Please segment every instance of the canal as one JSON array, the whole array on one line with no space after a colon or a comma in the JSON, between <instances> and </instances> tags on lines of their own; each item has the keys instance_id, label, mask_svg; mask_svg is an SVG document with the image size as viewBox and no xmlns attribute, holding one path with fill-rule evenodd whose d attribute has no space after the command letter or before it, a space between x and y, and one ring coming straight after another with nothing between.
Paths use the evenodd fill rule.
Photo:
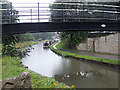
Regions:
<instances>
[{"instance_id":1,"label":"canal","mask_svg":"<svg viewBox=\"0 0 120 90\"><path fill-rule=\"evenodd\" d=\"M33 50L28 54L30 55L26 57L21 60L22 61L24 65L28 66L29 69L40 74L41 75L49 77L53 77L56 81L65 83L66 85L70 86L75 85L75 87L80 88L118 88L118 70L107 66L100 65L93 63L88 62L79 60L77 59L71 58L67 58L59 56L51 51L50 49L43 49L43 43L38 43L40 44L33 45L34 50Z\"/></svg>"}]
</instances>

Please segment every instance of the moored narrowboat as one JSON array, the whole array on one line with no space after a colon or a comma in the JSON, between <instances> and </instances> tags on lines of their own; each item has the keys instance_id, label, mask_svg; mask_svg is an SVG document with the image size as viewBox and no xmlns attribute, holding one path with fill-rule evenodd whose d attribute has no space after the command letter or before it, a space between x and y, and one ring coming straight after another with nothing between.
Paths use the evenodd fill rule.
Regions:
<instances>
[{"instance_id":1,"label":"moored narrowboat","mask_svg":"<svg viewBox=\"0 0 120 90\"><path fill-rule=\"evenodd\" d=\"M46 41L43 45L43 48L49 48L50 46L49 42Z\"/></svg>"}]
</instances>

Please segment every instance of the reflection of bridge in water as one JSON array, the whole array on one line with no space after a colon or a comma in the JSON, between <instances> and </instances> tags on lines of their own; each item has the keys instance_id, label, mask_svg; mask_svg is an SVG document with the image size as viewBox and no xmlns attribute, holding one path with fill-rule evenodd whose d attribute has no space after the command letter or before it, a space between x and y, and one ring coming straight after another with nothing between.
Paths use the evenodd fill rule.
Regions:
<instances>
[{"instance_id":1,"label":"reflection of bridge in water","mask_svg":"<svg viewBox=\"0 0 120 90\"><path fill-rule=\"evenodd\" d=\"M88 3L82 2L55 2L53 3L14 3L12 6L12 3L8 4L9 3L1 3L2 7L2 11L3 33L16 33L33 32L37 32L44 31L42 32L51 31L63 31L90 30L119 30L119 26L120 14L120 2L86 2ZM6 4L9 7L7 8L6 9ZM7 23L7 24L4 23L8 22Z\"/></svg>"}]
</instances>

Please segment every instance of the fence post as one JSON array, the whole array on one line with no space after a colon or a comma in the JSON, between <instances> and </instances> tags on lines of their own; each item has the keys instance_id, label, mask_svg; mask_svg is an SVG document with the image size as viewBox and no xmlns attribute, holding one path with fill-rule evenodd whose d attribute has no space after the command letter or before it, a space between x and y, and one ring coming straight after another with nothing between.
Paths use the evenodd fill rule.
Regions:
<instances>
[{"instance_id":1,"label":"fence post","mask_svg":"<svg viewBox=\"0 0 120 90\"><path fill-rule=\"evenodd\" d=\"M63 12L64 14L63 9L63 0L62 2L62 20L64 23L64 20L63 17L64 19Z\"/></svg>"},{"instance_id":2,"label":"fence post","mask_svg":"<svg viewBox=\"0 0 120 90\"><path fill-rule=\"evenodd\" d=\"M38 23L39 21L39 1L38 3Z\"/></svg>"},{"instance_id":3,"label":"fence post","mask_svg":"<svg viewBox=\"0 0 120 90\"><path fill-rule=\"evenodd\" d=\"M32 23L32 9L30 9L31 21Z\"/></svg>"},{"instance_id":4,"label":"fence post","mask_svg":"<svg viewBox=\"0 0 120 90\"><path fill-rule=\"evenodd\" d=\"M76 1L76 17L78 13L78 9L77 11L78 8L78 5Z\"/></svg>"},{"instance_id":5,"label":"fence post","mask_svg":"<svg viewBox=\"0 0 120 90\"><path fill-rule=\"evenodd\" d=\"M13 20L12 15L12 10L13 12L12 7L12 2L10 2L10 7L11 13L10 11L11 15L10 13L11 18L10 16L11 20L10 18L10 23L12 23L12 18Z\"/></svg>"}]
</instances>

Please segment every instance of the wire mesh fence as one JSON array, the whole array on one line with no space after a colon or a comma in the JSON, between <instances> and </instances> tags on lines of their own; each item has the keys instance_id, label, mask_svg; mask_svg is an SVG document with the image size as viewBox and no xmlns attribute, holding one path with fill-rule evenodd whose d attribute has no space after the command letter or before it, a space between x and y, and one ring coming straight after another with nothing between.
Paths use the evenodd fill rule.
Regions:
<instances>
[{"instance_id":1,"label":"wire mesh fence","mask_svg":"<svg viewBox=\"0 0 120 90\"><path fill-rule=\"evenodd\" d=\"M3 2L5 3L0 3L1 6L2 4L2 9L0 9L1 12L2 10L2 15L1 13L0 17L2 17L2 22L3 24L8 23L23 23L27 22L31 23L38 22L79 22L96 21L119 21L120 19L120 2L62 2L44 3L16 3L12 4L11 2L9 3Z\"/></svg>"}]
</instances>

